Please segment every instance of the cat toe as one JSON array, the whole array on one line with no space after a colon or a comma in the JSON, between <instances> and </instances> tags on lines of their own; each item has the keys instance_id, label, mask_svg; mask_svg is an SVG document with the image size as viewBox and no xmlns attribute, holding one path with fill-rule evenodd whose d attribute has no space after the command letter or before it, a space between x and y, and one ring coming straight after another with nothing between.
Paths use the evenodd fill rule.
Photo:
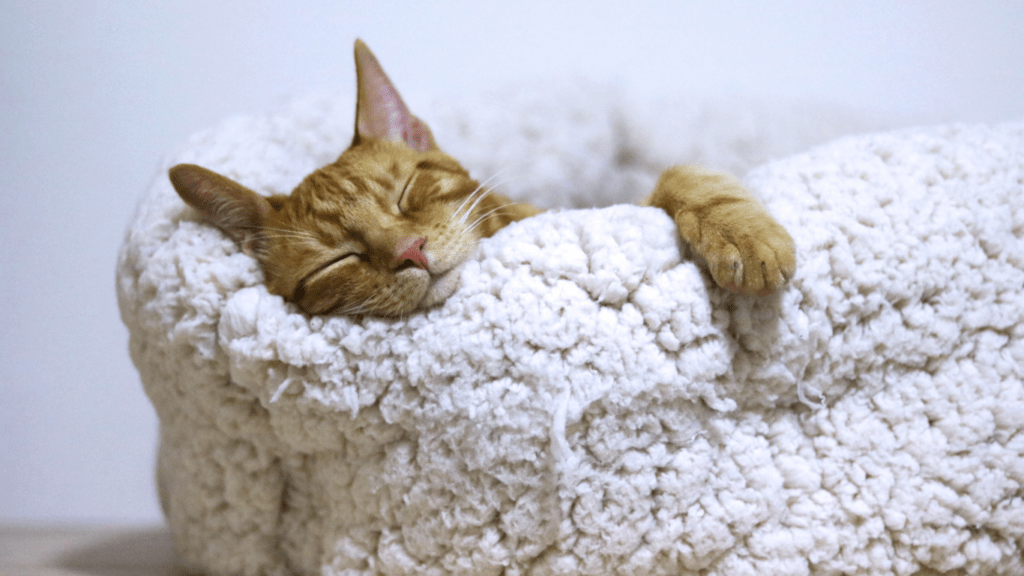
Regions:
<instances>
[{"instance_id":1,"label":"cat toe","mask_svg":"<svg viewBox=\"0 0 1024 576\"><path fill-rule=\"evenodd\" d=\"M742 254L738 247L732 244L726 244L719 249L717 256L709 260L709 267L713 277L719 285L731 291L742 292L744 284L744 264Z\"/></svg>"},{"instance_id":2,"label":"cat toe","mask_svg":"<svg viewBox=\"0 0 1024 576\"><path fill-rule=\"evenodd\" d=\"M795 258L791 243L787 235L778 242L744 242L742 247L729 243L717 250L717 257L707 258L710 272L716 283L723 288L733 293L764 296L772 294L791 279L795 271Z\"/></svg>"},{"instance_id":3,"label":"cat toe","mask_svg":"<svg viewBox=\"0 0 1024 576\"><path fill-rule=\"evenodd\" d=\"M751 293L759 295L770 295L789 282L795 271L795 252L788 234L782 233L786 235L777 239L773 242L767 242L759 246L756 257L760 264L756 273L749 277L748 287Z\"/></svg>"}]
</instances>

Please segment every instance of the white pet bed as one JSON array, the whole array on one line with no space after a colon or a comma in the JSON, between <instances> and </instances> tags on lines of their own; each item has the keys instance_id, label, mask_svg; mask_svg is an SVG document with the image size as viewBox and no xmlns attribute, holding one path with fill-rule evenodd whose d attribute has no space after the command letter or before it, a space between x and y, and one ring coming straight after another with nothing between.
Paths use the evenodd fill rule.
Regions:
<instances>
[{"instance_id":1,"label":"white pet bed","mask_svg":"<svg viewBox=\"0 0 1024 576\"><path fill-rule=\"evenodd\" d=\"M800 268L789 286L772 298L740 297L715 288L695 264L680 259L673 223L658 210L633 207L554 211L509 227L483 244L462 275L462 288L441 308L400 320L307 317L264 289L257 263L184 206L161 171L131 225L118 263L118 293L134 361L161 421L158 477L163 505L182 558L209 574L438 575L600 574L691 575L1024 574L1024 122L995 125L941 126L848 137L754 169L744 179L797 241ZM440 144L483 179L505 168L505 192L549 207L634 201L669 162L697 162L741 172L770 157L799 152L832 136L873 126L827 111L745 104L635 103L601 86L567 83L484 95L418 113L432 124ZM351 135L352 102L309 97L270 117L234 119L196 136L166 164L198 162L263 193L287 193L306 174L343 151Z\"/></svg>"}]
</instances>

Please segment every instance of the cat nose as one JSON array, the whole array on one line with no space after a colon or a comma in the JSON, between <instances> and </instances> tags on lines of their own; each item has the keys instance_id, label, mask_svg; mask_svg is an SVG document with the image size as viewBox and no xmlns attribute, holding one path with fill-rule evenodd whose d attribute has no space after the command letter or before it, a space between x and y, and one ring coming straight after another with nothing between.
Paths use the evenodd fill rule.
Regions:
<instances>
[{"instance_id":1,"label":"cat nose","mask_svg":"<svg viewBox=\"0 0 1024 576\"><path fill-rule=\"evenodd\" d=\"M426 243L426 238L410 238L401 239L397 244L395 250L397 264L402 264L406 262L411 262L415 265L425 270L429 271L427 258L422 250Z\"/></svg>"}]
</instances>

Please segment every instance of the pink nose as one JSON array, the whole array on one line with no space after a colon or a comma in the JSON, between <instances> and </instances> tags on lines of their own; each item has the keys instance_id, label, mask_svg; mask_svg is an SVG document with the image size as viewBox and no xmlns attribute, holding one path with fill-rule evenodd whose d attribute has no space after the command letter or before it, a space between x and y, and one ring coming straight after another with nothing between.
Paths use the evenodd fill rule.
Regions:
<instances>
[{"instance_id":1,"label":"pink nose","mask_svg":"<svg viewBox=\"0 0 1024 576\"><path fill-rule=\"evenodd\" d=\"M411 261L417 266L425 270L429 269L427 258L422 249L426 242L426 238L408 238L400 240L396 246L396 262L401 263L405 261Z\"/></svg>"}]
</instances>

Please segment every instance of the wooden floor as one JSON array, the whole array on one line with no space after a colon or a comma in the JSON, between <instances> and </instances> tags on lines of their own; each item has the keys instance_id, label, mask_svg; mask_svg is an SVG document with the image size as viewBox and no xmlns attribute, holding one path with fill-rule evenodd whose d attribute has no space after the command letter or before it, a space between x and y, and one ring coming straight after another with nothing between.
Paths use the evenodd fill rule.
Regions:
<instances>
[{"instance_id":1,"label":"wooden floor","mask_svg":"<svg viewBox=\"0 0 1024 576\"><path fill-rule=\"evenodd\" d=\"M187 574L176 562L169 532L163 527L120 528L58 527L0 525L0 576L183 576Z\"/></svg>"}]
</instances>

